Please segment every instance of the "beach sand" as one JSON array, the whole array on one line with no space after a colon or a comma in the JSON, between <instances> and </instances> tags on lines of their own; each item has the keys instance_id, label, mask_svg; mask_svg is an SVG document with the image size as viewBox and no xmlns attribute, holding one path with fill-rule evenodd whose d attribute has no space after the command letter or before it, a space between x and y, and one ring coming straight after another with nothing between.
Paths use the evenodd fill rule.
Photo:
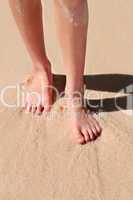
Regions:
<instances>
[{"instance_id":1,"label":"beach sand","mask_svg":"<svg viewBox=\"0 0 133 200\"><path fill-rule=\"evenodd\" d=\"M133 4L132 0L124 1L89 0L89 5L90 15L85 76L86 92L86 98L91 98L91 109L100 113L97 116L103 128L102 135L94 142L83 145L74 144L70 138L72 130L69 129L64 118L60 114L61 112L59 108L60 101L56 102L51 112L58 113L60 117L53 117L53 119L45 119L43 115L36 117L30 114L23 113L21 108L10 108L4 107L0 101L0 200L77 200L133 200L133 98L132 94L133 90L132 86L133 82L133 30L132 21L133 15L132 10ZM7 0L1 2L0 13L1 34L0 41L0 83L1 91L4 86L18 84L22 82L24 77L30 72L31 63L15 24L10 12ZM55 77L55 84L57 88L63 88L65 83L65 78L61 62L60 51L57 42L53 20L52 9L52 0L46 3L45 11L46 25L46 40L48 53L51 58L53 65ZM16 93L13 89L7 92L8 102L13 103L16 99Z\"/></svg>"}]
</instances>

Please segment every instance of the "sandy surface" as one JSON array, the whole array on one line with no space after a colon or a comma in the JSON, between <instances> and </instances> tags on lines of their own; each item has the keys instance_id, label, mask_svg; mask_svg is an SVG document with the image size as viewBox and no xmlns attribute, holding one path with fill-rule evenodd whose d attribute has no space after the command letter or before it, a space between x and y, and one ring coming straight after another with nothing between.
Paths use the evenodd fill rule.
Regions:
<instances>
[{"instance_id":1,"label":"sandy surface","mask_svg":"<svg viewBox=\"0 0 133 200\"><path fill-rule=\"evenodd\" d=\"M108 1L104 0L98 1L94 0L90 0L90 27L88 31L88 44L86 64L86 71L85 82L87 86L87 97L91 97L91 103L93 106L102 103L98 110L99 111L99 119L103 127L103 132L100 138L93 143L82 146L76 145L69 139L72 131L68 129L65 119L61 118L48 119L46 120L43 116L39 117L24 114L20 108L15 109L3 107L1 102L0 111L0 200L76 200L133 200L133 98L131 94L133 81L133 30L132 21L133 15L132 10L133 4L132 0L123 1L119 0ZM1 2L0 11L1 15L0 22L1 26L0 49L0 84L1 88L5 85L20 83L23 78L30 70L30 60L26 52L11 15L8 5L7 0ZM64 80L62 65L57 41L53 24L52 11L51 1L47 1L45 10L46 26L46 39L48 52L53 64L55 74L61 74L55 76L55 82L57 87L61 87ZM52 112L56 111L60 114L58 101L54 107ZM9 94L10 99L14 102L15 95L13 91ZM118 111L118 106L123 109Z\"/></svg>"}]
</instances>

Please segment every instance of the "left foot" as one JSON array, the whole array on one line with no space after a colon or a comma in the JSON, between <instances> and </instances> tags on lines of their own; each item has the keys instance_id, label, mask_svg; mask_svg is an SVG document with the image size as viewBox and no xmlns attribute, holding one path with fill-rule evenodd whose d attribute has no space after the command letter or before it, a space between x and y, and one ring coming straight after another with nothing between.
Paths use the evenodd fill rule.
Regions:
<instances>
[{"instance_id":1,"label":"left foot","mask_svg":"<svg viewBox=\"0 0 133 200\"><path fill-rule=\"evenodd\" d=\"M102 129L99 123L91 114L86 112L84 107L83 106L82 100L78 97L72 97L72 95L69 95L69 91L67 94L68 95L67 106L67 111L69 112L70 116L68 120L68 125L72 131L73 137L77 143L82 144L84 144L91 141L95 140L101 134L102 130Z\"/></svg>"},{"instance_id":2,"label":"left foot","mask_svg":"<svg viewBox=\"0 0 133 200\"><path fill-rule=\"evenodd\" d=\"M70 111L72 116L69 118L71 119L69 124L70 124L71 129L76 142L80 144L84 144L91 141L96 140L98 136L100 136L102 129L100 125L96 119L89 113L87 113L83 107L81 107L77 110L75 109L71 109L71 111Z\"/></svg>"}]
</instances>

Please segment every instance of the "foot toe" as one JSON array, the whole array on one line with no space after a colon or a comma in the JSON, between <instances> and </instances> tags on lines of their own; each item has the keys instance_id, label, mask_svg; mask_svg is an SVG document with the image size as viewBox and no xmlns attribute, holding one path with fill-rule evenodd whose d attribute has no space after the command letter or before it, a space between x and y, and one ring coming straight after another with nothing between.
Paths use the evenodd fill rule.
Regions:
<instances>
[{"instance_id":1,"label":"foot toe","mask_svg":"<svg viewBox=\"0 0 133 200\"><path fill-rule=\"evenodd\" d=\"M89 134L90 140L91 141L93 141L96 137L90 126L89 126L87 130Z\"/></svg>"},{"instance_id":2,"label":"foot toe","mask_svg":"<svg viewBox=\"0 0 133 200\"><path fill-rule=\"evenodd\" d=\"M38 106L32 106L31 112L34 114L36 113L37 107Z\"/></svg>"},{"instance_id":3,"label":"foot toe","mask_svg":"<svg viewBox=\"0 0 133 200\"><path fill-rule=\"evenodd\" d=\"M93 119L93 123L98 133L101 133L102 129L100 125L94 117Z\"/></svg>"},{"instance_id":4,"label":"foot toe","mask_svg":"<svg viewBox=\"0 0 133 200\"><path fill-rule=\"evenodd\" d=\"M80 144L84 144L85 142L84 134L83 136L82 133L80 131L76 131L75 133L77 142Z\"/></svg>"},{"instance_id":5,"label":"foot toe","mask_svg":"<svg viewBox=\"0 0 133 200\"><path fill-rule=\"evenodd\" d=\"M96 136L99 136L101 131L100 132L100 127L98 122L93 118L89 118L88 120L89 126L90 124L91 129Z\"/></svg>"},{"instance_id":6,"label":"foot toe","mask_svg":"<svg viewBox=\"0 0 133 200\"><path fill-rule=\"evenodd\" d=\"M48 105L48 103L44 105L43 106L45 112L49 112L51 108L50 103Z\"/></svg>"},{"instance_id":7,"label":"foot toe","mask_svg":"<svg viewBox=\"0 0 133 200\"><path fill-rule=\"evenodd\" d=\"M88 124L89 122L89 126L91 130L93 133L93 134L97 135L97 130L94 123L93 122L89 120Z\"/></svg>"},{"instance_id":8,"label":"foot toe","mask_svg":"<svg viewBox=\"0 0 133 200\"><path fill-rule=\"evenodd\" d=\"M82 133L84 136L86 142L89 142L90 141L90 137L89 133L85 128L84 130L83 128Z\"/></svg>"},{"instance_id":9,"label":"foot toe","mask_svg":"<svg viewBox=\"0 0 133 200\"><path fill-rule=\"evenodd\" d=\"M38 106L37 107L36 114L40 115L43 111L43 109L41 105L40 105Z\"/></svg>"},{"instance_id":10,"label":"foot toe","mask_svg":"<svg viewBox=\"0 0 133 200\"><path fill-rule=\"evenodd\" d=\"M85 142L84 138L80 138L76 140L78 141L77 142L80 144L85 144Z\"/></svg>"},{"instance_id":11,"label":"foot toe","mask_svg":"<svg viewBox=\"0 0 133 200\"><path fill-rule=\"evenodd\" d=\"M26 107L26 112L29 113L31 112L32 108L32 107L29 103Z\"/></svg>"}]
</instances>

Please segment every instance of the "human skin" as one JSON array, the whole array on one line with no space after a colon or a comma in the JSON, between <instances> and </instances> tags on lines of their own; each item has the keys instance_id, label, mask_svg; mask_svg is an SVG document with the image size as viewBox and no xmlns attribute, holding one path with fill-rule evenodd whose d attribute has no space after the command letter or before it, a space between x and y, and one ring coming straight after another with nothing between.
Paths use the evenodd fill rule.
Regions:
<instances>
[{"instance_id":1,"label":"human skin","mask_svg":"<svg viewBox=\"0 0 133 200\"><path fill-rule=\"evenodd\" d=\"M25 86L29 89L34 90L39 93L41 94L41 88L43 84L46 86L52 85L51 65L47 56L44 40L43 22L42 17L42 5L40 0L9 0L10 6L17 25L21 34L23 39L26 46L32 62L32 74L30 78L30 79ZM45 95L44 93L45 102L43 101L39 102L38 106L33 106L33 97L28 98L27 102L26 103L26 107L27 111L37 112L38 114L41 113L42 107L43 106L45 106L45 111L49 111L52 103L52 94L51 89L47 88L45 88Z\"/></svg>"},{"instance_id":2,"label":"human skin","mask_svg":"<svg viewBox=\"0 0 133 200\"><path fill-rule=\"evenodd\" d=\"M69 94L74 92L75 91L79 91L80 93L83 89L83 76L85 63L86 45L87 36L88 20L88 10L87 1L85 0L56 0L54 1L55 7L55 12L57 29L59 41L63 58L63 63L67 77L67 93Z\"/></svg>"},{"instance_id":3,"label":"human skin","mask_svg":"<svg viewBox=\"0 0 133 200\"><path fill-rule=\"evenodd\" d=\"M55 10L55 14L57 31L58 38L62 55L63 61L63 66L65 70L67 79L65 93L68 98L68 109L71 113L72 117L72 121L68 119L68 124L72 130L73 135L75 139L78 143L83 144L87 142L95 139L99 136L101 132L101 128L99 124L94 117L89 114L87 116L82 104L81 103L78 107L74 105L75 98L79 98L77 94L81 94L82 99L84 94L83 87L83 77L85 64L86 44L87 37L88 19L88 11L87 0L53 0ZM45 86L52 85L52 80L51 65L46 53L44 38L42 18L42 6L40 0L9 0L13 14L30 56L33 64L32 77L27 85L27 87L36 91L40 93L42 81ZM40 113L42 104L44 106L46 111L49 111L52 103L52 93L49 87L46 91L44 96L45 102L41 102L38 106L33 106L33 98L30 98L25 108L29 111Z\"/></svg>"}]
</instances>

